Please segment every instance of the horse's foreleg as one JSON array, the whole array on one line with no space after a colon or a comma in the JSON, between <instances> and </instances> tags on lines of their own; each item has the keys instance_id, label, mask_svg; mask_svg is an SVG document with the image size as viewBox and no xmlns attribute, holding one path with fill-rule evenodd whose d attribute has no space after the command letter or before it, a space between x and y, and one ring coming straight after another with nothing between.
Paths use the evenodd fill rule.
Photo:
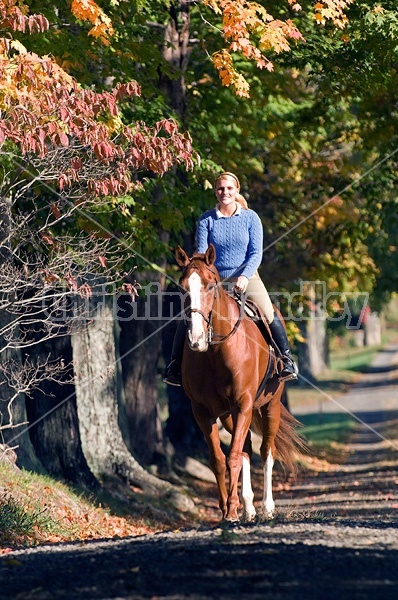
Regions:
<instances>
[{"instance_id":1,"label":"horse's foreleg","mask_svg":"<svg viewBox=\"0 0 398 600\"><path fill-rule=\"evenodd\" d=\"M219 494L219 505L223 518L225 518L227 513L227 495L228 497L226 482L226 472L227 468L226 463L226 457L221 447L220 442L218 427L217 423L214 421L211 425L209 434L205 436L209 448L210 460L210 466L215 475Z\"/></svg>"},{"instance_id":2,"label":"horse's foreleg","mask_svg":"<svg viewBox=\"0 0 398 600\"><path fill-rule=\"evenodd\" d=\"M242 483L241 490L241 497L243 508L243 519L246 521L253 521L256 515L256 511L253 503L254 497L251 480L251 460L252 452L251 433L249 429L244 443L242 455L242 462L241 479ZM233 431L233 421L231 415L220 417L223 426L231 435Z\"/></svg>"},{"instance_id":3,"label":"horse's foreleg","mask_svg":"<svg viewBox=\"0 0 398 600\"><path fill-rule=\"evenodd\" d=\"M227 496L228 496L226 484L226 457L221 447L218 426L216 420L210 415L206 408L201 405L196 404L192 402L192 408L194 416L205 437L209 450L209 460L210 466L216 478L219 496L219 506L224 519L227 513Z\"/></svg>"},{"instance_id":4,"label":"horse's foreleg","mask_svg":"<svg viewBox=\"0 0 398 600\"><path fill-rule=\"evenodd\" d=\"M229 485L227 520L234 522L239 520L238 513L239 502L238 489L239 476L242 470L243 454L243 448L248 436L251 419L251 410L241 410L232 416L234 423L233 433L227 463L230 479ZM245 469L242 473L245 483L245 495L248 499L248 504L252 505L253 501L251 486L250 480L249 454L246 450L245 455Z\"/></svg>"}]
</instances>

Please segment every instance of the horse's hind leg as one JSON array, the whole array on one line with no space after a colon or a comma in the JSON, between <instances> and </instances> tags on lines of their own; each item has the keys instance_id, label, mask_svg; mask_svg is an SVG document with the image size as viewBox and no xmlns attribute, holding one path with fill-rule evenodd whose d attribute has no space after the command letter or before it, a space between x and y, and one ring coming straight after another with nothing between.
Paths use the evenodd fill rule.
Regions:
<instances>
[{"instance_id":1,"label":"horse's hind leg","mask_svg":"<svg viewBox=\"0 0 398 600\"><path fill-rule=\"evenodd\" d=\"M226 484L226 458L221 446L217 421L212 417L204 406L192 402L192 408L194 416L199 426L203 433L209 448L209 458L210 466L216 478L219 496L219 506L224 519L227 513L227 496L228 496Z\"/></svg>"},{"instance_id":2,"label":"horse's hind leg","mask_svg":"<svg viewBox=\"0 0 398 600\"><path fill-rule=\"evenodd\" d=\"M243 508L243 520L249 522L254 520L256 516L256 511L253 503L254 497L251 480L251 459L252 453L251 434L249 429L243 448L242 457L241 486L241 497ZM222 423L227 431L232 435L233 425L232 417L230 415L227 417L221 417Z\"/></svg>"},{"instance_id":3,"label":"horse's hind leg","mask_svg":"<svg viewBox=\"0 0 398 600\"><path fill-rule=\"evenodd\" d=\"M275 503L273 498L272 487L272 477L274 462L274 453L271 447L267 452L265 460L263 463L264 481L264 491L262 505L262 513L265 518L270 519L274 518L275 512Z\"/></svg>"},{"instance_id":4,"label":"horse's hind leg","mask_svg":"<svg viewBox=\"0 0 398 600\"><path fill-rule=\"evenodd\" d=\"M279 428L280 420L280 402L273 400L261 408L262 422L262 427L263 439L260 450L263 465L264 485L264 490L262 504L262 512L264 517L268 519L273 518L275 514L275 505L272 490L272 476L275 459L275 438Z\"/></svg>"}]
</instances>

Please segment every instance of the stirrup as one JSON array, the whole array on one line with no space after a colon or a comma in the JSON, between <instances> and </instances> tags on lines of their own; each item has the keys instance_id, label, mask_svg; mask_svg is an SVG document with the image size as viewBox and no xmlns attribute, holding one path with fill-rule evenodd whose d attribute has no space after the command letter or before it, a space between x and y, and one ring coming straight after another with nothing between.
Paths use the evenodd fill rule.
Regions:
<instances>
[{"instance_id":1,"label":"stirrup","mask_svg":"<svg viewBox=\"0 0 398 600\"><path fill-rule=\"evenodd\" d=\"M279 375L278 381L285 382L298 379L298 369L295 363L291 358L286 356L282 356L283 366Z\"/></svg>"}]
</instances>

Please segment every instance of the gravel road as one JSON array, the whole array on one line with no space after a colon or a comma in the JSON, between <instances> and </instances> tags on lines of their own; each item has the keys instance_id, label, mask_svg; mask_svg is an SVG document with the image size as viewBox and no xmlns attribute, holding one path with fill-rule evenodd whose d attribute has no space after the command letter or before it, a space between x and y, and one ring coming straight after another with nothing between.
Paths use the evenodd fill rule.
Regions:
<instances>
[{"instance_id":1,"label":"gravel road","mask_svg":"<svg viewBox=\"0 0 398 600\"><path fill-rule=\"evenodd\" d=\"M18 551L0 558L0 600L71 600L166 599L171 600L216 598L220 600L261 598L307 600L398 599L398 346L391 346L376 357L371 369L350 392L336 401L326 398L321 408L325 412L350 411L359 419L361 427L350 445L345 448L345 462L324 465L320 460L311 470L301 473L297 480L276 488L275 498L279 512L276 521L224 529L219 526L181 530L121 540L56 545ZM301 413L298 406L292 412Z\"/></svg>"}]
</instances>

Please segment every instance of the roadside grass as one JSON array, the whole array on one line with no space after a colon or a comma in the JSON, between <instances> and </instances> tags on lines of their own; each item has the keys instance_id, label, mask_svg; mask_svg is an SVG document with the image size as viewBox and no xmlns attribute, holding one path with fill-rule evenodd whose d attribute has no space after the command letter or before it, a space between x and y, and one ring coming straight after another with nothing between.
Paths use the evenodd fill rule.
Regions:
<instances>
[{"instance_id":1,"label":"roadside grass","mask_svg":"<svg viewBox=\"0 0 398 600\"><path fill-rule=\"evenodd\" d=\"M300 416L300 421L303 425L301 432L305 439L310 449L310 455L302 458L303 465L309 468L319 467L319 461L323 461L326 468L328 463L337 463L343 460L347 453L346 444L350 439L352 434L358 427L358 422L349 413L326 413L322 415L314 414L304 415Z\"/></svg>"},{"instance_id":2,"label":"roadside grass","mask_svg":"<svg viewBox=\"0 0 398 600\"><path fill-rule=\"evenodd\" d=\"M357 348L348 346L344 346L332 352L330 358L330 369L331 373L353 373L353 374L366 372L373 358L380 349L397 337L397 332L389 329L382 337L382 344L375 346Z\"/></svg>"},{"instance_id":3,"label":"roadside grass","mask_svg":"<svg viewBox=\"0 0 398 600\"><path fill-rule=\"evenodd\" d=\"M305 437L314 445L324 446L328 447L336 443L342 443L346 442L350 434L356 425L357 421L347 413L328 413L321 416L316 414L303 415L299 418L303 425L302 432Z\"/></svg>"},{"instance_id":4,"label":"roadside grass","mask_svg":"<svg viewBox=\"0 0 398 600\"><path fill-rule=\"evenodd\" d=\"M20 469L11 464L0 462L0 554L6 553L17 547L33 546L38 544L73 541L86 541L91 539L112 538L141 535L162 530L171 525L157 518L143 507L137 507L125 502L123 508L110 498L107 504L100 504L99 499L74 490L67 485L51 478Z\"/></svg>"},{"instance_id":5,"label":"roadside grass","mask_svg":"<svg viewBox=\"0 0 398 600\"><path fill-rule=\"evenodd\" d=\"M45 515L45 508L39 509L27 505L23 505L9 493L3 493L0 499L0 530L2 539L7 539L7 537L18 537L18 536L31 538L34 537L37 528L50 531L53 527L54 523L49 516Z\"/></svg>"}]
</instances>

